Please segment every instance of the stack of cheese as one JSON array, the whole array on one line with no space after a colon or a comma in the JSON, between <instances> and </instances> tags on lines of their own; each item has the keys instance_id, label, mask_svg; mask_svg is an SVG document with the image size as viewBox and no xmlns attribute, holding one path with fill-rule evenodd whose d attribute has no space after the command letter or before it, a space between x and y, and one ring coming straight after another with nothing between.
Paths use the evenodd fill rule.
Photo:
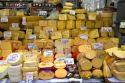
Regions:
<instances>
[{"instance_id":1,"label":"stack of cheese","mask_svg":"<svg viewBox=\"0 0 125 83\"><path fill-rule=\"evenodd\" d=\"M32 72L33 74L33 80L38 80L38 57L40 53L36 51L32 51L30 52L24 52L24 61L22 70L23 72L23 80L26 80L27 75L26 77L27 73Z\"/></svg>"},{"instance_id":2,"label":"stack of cheese","mask_svg":"<svg viewBox=\"0 0 125 83\"><path fill-rule=\"evenodd\" d=\"M9 56L8 54L7 61L11 66L9 66L8 71L9 78L11 82L20 82L22 79L22 63L21 65L22 61L22 55L24 54L20 53L11 53Z\"/></svg>"},{"instance_id":3,"label":"stack of cheese","mask_svg":"<svg viewBox=\"0 0 125 83\"><path fill-rule=\"evenodd\" d=\"M62 13L69 13L72 9L74 4L69 2L66 2L63 7Z\"/></svg>"}]
</instances>

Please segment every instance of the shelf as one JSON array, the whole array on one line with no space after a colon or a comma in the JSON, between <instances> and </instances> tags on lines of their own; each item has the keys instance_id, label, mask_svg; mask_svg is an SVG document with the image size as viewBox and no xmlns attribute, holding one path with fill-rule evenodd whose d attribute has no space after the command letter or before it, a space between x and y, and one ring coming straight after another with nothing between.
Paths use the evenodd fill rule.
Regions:
<instances>
[{"instance_id":1,"label":"shelf","mask_svg":"<svg viewBox=\"0 0 125 83\"><path fill-rule=\"evenodd\" d=\"M12 0L0 0L0 2L33 2L33 0L24 1Z\"/></svg>"}]
</instances>

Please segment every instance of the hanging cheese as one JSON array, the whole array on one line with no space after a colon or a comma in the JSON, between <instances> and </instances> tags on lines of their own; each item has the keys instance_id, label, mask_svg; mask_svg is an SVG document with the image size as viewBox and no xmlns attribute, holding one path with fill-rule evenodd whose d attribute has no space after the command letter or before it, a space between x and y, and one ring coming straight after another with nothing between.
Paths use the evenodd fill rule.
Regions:
<instances>
[{"instance_id":1,"label":"hanging cheese","mask_svg":"<svg viewBox=\"0 0 125 83\"><path fill-rule=\"evenodd\" d=\"M46 27L47 25L47 21L45 20L40 20L39 22L39 26L41 26Z\"/></svg>"},{"instance_id":2,"label":"hanging cheese","mask_svg":"<svg viewBox=\"0 0 125 83\"><path fill-rule=\"evenodd\" d=\"M100 58L95 58L92 60L92 64L94 68L101 68L103 63L103 60Z\"/></svg>"},{"instance_id":3,"label":"hanging cheese","mask_svg":"<svg viewBox=\"0 0 125 83\"><path fill-rule=\"evenodd\" d=\"M84 9L76 9L75 12L78 13L86 13L86 10Z\"/></svg>"},{"instance_id":4,"label":"hanging cheese","mask_svg":"<svg viewBox=\"0 0 125 83\"><path fill-rule=\"evenodd\" d=\"M98 29L92 29L94 30L90 30L89 33L89 38L98 38L99 36L99 34Z\"/></svg>"},{"instance_id":5,"label":"hanging cheese","mask_svg":"<svg viewBox=\"0 0 125 83\"><path fill-rule=\"evenodd\" d=\"M67 14L59 14L59 20L60 20L64 21L68 19L67 16Z\"/></svg>"},{"instance_id":6,"label":"hanging cheese","mask_svg":"<svg viewBox=\"0 0 125 83\"><path fill-rule=\"evenodd\" d=\"M66 29L75 29L75 21L71 20L68 20L66 24Z\"/></svg>"},{"instance_id":7,"label":"hanging cheese","mask_svg":"<svg viewBox=\"0 0 125 83\"><path fill-rule=\"evenodd\" d=\"M96 78L102 78L103 77L103 73L102 70L98 69L95 69L92 73L92 75Z\"/></svg>"},{"instance_id":8,"label":"hanging cheese","mask_svg":"<svg viewBox=\"0 0 125 83\"><path fill-rule=\"evenodd\" d=\"M55 72L55 77L60 78L65 78L67 75L67 71L64 69L57 69Z\"/></svg>"},{"instance_id":9,"label":"hanging cheese","mask_svg":"<svg viewBox=\"0 0 125 83\"><path fill-rule=\"evenodd\" d=\"M89 28L95 28L95 23L92 21L86 21L86 27Z\"/></svg>"},{"instance_id":10,"label":"hanging cheese","mask_svg":"<svg viewBox=\"0 0 125 83\"><path fill-rule=\"evenodd\" d=\"M76 20L76 19L75 15L69 15L68 13L68 20Z\"/></svg>"},{"instance_id":11,"label":"hanging cheese","mask_svg":"<svg viewBox=\"0 0 125 83\"><path fill-rule=\"evenodd\" d=\"M77 14L77 20L86 20L86 18L85 14Z\"/></svg>"},{"instance_id":12,"label":"hanging cheese","mask_svg":"<svg viewBox=\"0 0 125 83\"><path fill-rule=\"evenodd\" d=\"M57 32L53 32L51 36L51 39L61 39L62 37L61 31L55 31Z\"/></svg>"},{"instance_id":13,"label":"hanging cheese","mask_svg":"<svg viewBox=\"0 0 125 83\"><path fill-rule=\"evenodd\" d=\"M66 22L64 21L58 21L57 25L57 29L60 30L61 30L65 29L66 26Z\"/></svg>"},{"instance_id":14,"label":"hanging cheese","mask_svg":"<svg viewBox=\"0 0 125 83\"><path fill-rule=\"evenodd\" d=\"M86 58L91 59L95 58L97 55L96 51L92 50L91 50L87 52L86 51L85 56Z\"/></svg>"},{"instance_id":15,"label":"hanging cheese","mask_svg":"<svg viewBox=\"0 0 125 83\"><path fill-rule=\"evenodd\" d=\"M54 74L53 71L47 70L42 70L44 71L40 71L39 75L39 79L44 80L49 80L53 78L54 78Z\"/></svg>"},{"instance_id":16,"label":"hanging cheese","mask_svg":"<svg viewBox=\"0 0 125 83\"><path fill-rule=\"evenodd\" d=\"M48 22L48 27L54 28L53 29L55 32L57 29L57 21L55 20L48 20L47 24Z\"/></svg>"},{"instance_id":17,"label":"hanging cheese","mask_svg":"<svg viewBox=\"0 0 125 83\"><path fill-rule=\"evenodd\" d=\"M68 30L63 30L62 33L62 38L70 38L70 31Z\"/></svg>"}]
</instances>

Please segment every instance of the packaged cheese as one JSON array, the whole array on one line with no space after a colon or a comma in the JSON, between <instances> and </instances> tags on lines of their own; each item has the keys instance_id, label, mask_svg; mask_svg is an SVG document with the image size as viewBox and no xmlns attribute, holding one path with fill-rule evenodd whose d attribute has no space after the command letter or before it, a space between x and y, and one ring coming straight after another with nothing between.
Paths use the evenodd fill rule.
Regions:
<instances>
[{"instance_id":1,"label":"packaged cheese","mask_svg":"<svg viewBox=\"0 0 125 83\"><path fill-rule=\"evenodd\" d=\"M94 30L90 30L89 33L89 38L98 38L99 36L99 34L98 29L92 29Z\"/></svg>"},{"instance_id":2,"label":"packaged cheese","mask_svg":"<svg viewBox=\"0 0 125 83\"><path fill-rule=\"evenodd\" d=\"M72 34L72 38L73 38L77 37L80 33L80 29L72 29L71 36Z\"/></svg>"},{"instance_id":3,"label":"packaged cheese","mask_svg":"<svg viewBox=\"0 0 125 83\"><path fill-rule=\"evenodd\" d=\"M75 15L69 15L68 13L68 20L76 20L76 19Z\"/></svg>"},{"instance_id":4,"label":"packaged cheese","mask_svg":"<svg viewBox=\"0 0 125 83\"><path fill-rule=\"evenodd\" d=\"M49 35L46 31L40 30L39 38L42 39L48 39L49 37Z\"/></svg>"},{"instance_id":5,"label":"packaged cheese","mask_svg":"<svg viewBox=\"0 0 125 83\"><path fill-rule=\"evenodd\" d=\"M85 26L85 21L77 20L76 23L76 29L80 29L80 28Z\"/></svg>"},{"instance_id":6,"label":"packaged cheese","mask_svg":"<svg viewBox=\"0 0 125 83\"><path fill-rule=\"evenodd\" d=\"M61 31L55 31L57 32L53 32L51 36L51 39L61 39L62 37Z\"/></svg>"},{"instance_id":7,"label":"packaged cheese","mask_svg":"<svg viewBox=\"0 0 125 83\"><path fill-rule=\"evenodd\" d=\"M39 26L46 27L47 25L47 21L45 20L40 20L39 22Z\"/></svg>"},{"instance_id":8,"label":"packaged cheese","mask_svg":"<svg viewBox=\"0 0 125 83\"><path fill-rule=\"evenodd\" d=\"M66 25L66 29L75 29L75 21L71 20L68 20Z\"/></svg>"},{"instance_id":9,"label":"packaged cheese","mask_svg":"<svg viewBox=\"0 0 125 83\"><path fill-rule=\"evenodd\" d=\"M85 14L77 14L77 20L86 20L86 18Z\"/></svg>"},{"instance_id":10,"label":"packaged cheese","mask_svg":"<svg viewBox=\"0 0 125 83\"><path fill-rule=\"evenodd\" d=\"M59 14L59 20L65 20L63 21L67 20L67 14Z\"/></svg>"},{"instance_id":11,"label":"packaged cheese","mask_svg":"<svg viewBox=\"0 0 125 83\"><path fill-rule=\"evenodd\" d=\"M65 29L66 26L66 22L64 21L58 21L57 25L57 29L60 30L61 30Z\"/></svg>"},{"instance_id":12,"label":"packaged cheese","mask_svg":"<svg viewBox=\"0 0 125 83\"><path fill-rule=\"evenodd\" d=\"M96 20L95 23L95 28L101 28L103 26L103 22L100 20Z\"/></svg>"},{"instance_id":13,"label":"packaged cheese","mask_svg":"<svg viewBox=\"0 0 125 83\"><path fill-rule=\"evenodd\" d=\"M57 21L55 20L48 20L48 27L54 28L53 29L55 32L57 29Z\"/></svg>"}]
</instances>

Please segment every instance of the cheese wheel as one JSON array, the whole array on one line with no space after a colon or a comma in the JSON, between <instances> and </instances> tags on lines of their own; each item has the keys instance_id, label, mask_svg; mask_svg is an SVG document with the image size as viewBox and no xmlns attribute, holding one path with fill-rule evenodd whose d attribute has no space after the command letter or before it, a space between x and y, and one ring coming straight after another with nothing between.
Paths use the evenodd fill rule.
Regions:
<instances>
[{"instance_id":1,"label":"cheese wheel","mask_svg":"<svg viewBox=\"0 0 125 83\"><path fill-rule=\"evenodd\" d=\"M64 69L57 69L55 72L55 76L58 78L65 78L66 77L68 72Z\"/></svg>"},{"instance_id":2,"label":"cheese wheel","mask_svg":"<svg viewBox=\"0 0 125 83\"><path fill-rule=\"evenodd\" d=\"M85 79L90 79L92 77L92 73L89 71L81 71L80 74L81 77Z\"/></svg>"},{"instance_id":3,"label":"cheese wheel","mask_svg":"<svg viewBox=\"0 0 125 83\"><path fill-rule=\"evenodd\" d=\"M63 53L57 53L55 56L55 58L57 58L65 56Z\"/></svg>"},{"instance_id":4,"label":"cheese wheel","mask_svg":"<svg viewBox=\"0 0 125 83\"><path fill-rule=\"evenodd\" d=\"M124 59L125 59L125 51L117 50L113 52L114 55L119 58Z\"/></svg>"},{"instance_id":5,"label":"cheese wheel","mask_svg":"<svg viewBox=\"0 0 125 83\"><path fill-rule=\"evenodd\" d=\"M80 45L78 49L79 49L79 52L87 52L91 50L91 45Z\"/></svg>"},{"instance_id":6,"label":"cheese wheel","mask_svg":"<svg viewBox=\"0 0 125 83\"><path fill-rule=\"evenodd\" d=\"M90 52L89 50L86 54L85 52L85 57L89 59L91 59L95 58L97 54L96 51L92 50Z\"/></svg>"},{"instance_id":7,"label":"cheese wheel","mask_svg":"<svg viewBox=\"0 0 125 83\"><path fill-rule=\"evenodd\" d=\"M103 73L102 70L96 69L92 72L92 75L96 78L102 78L103 77Z\"/></svg>"},{"instance_id":8,"label":"cheese wheel","mask_svg":"<svg viewBox=\"0 0 125 83\"><path fill-rule=\"evenodd\" d=\"M92 64L94 68L101 68L103 63L103 60L99 58L95 58L92 60Z\"/></svg>"},{"instance_id":9,"label":"cheese wheel","mask_svg":"<svg viewBox=\"0 0 125 83\"><path fill-rule=\"evenodd\" d=\"M53 67L55 65L51 62L42 62L39 64L39 68L44 68Z\"/></svg>"}]
</instances>

